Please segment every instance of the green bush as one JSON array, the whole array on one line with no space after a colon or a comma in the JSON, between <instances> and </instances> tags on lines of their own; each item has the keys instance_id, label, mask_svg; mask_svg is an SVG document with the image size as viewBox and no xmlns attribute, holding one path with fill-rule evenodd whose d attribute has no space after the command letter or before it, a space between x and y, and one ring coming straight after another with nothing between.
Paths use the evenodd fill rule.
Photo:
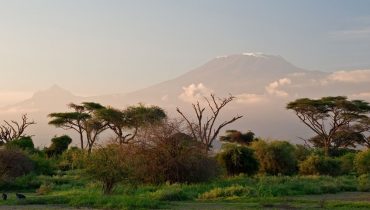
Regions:
<instances>
[{"instance_id":1,"label":"green bush","mask_svg":"<svg viewBox=\"0 0 370 210\"><path fill-rule=\"evenodd\" d=\"M363 191L368 192L370 191L370 174L363 174L359 176L357 180L357 188L359 191Z\"/></svg>"},{"instance_id":2,"label":"green bush","mask_svg":"<svg viewBox=\"0 0 370 210\"><path fill-rule=\"evenodd\" d=\"M253 150L249 148L244 146L240 146L233 144L225 144L221 153L218 154L217 158L220 163L226 168L228 174L231 175L237 175L241 173L245 173L246 174L251 175L255 174L258 170L259 165L258 162L254 156Z\"/></svg>"},{"instance_id":3,"label":"green bush","mask_svg":"<svg viewBox=\"0 0 370 210\"><path fill-rule=\"evenodd\" d=\"M255 155L260 165L260 172L269 174L274 175L280 175L278 174L289 175L294 174L297 170L297 160L295 154L295 147L288 142L284 141L273 141L270 143L261 140L252 143L251 148L255 150Z\"/></svg>"},{"instance_id":4,"label":"green bush","mask_svg":"<svg viewBox=\"0 0 370 210\"><path fill-rule=\"evenodd\" d=\"M32 151L36 148L34 148L34 144L32 138L28 136L24 136L26 137L19 137L19 138L9 142L9 143L6 144L6 148L10 149L13 148L18 148L22 150Z\"/></svg>"},{"instance_id":5,"label":"green bush","mask_svg":"<svg viewBox=\"0 0 370 210\"><path fill-rule=\"evenodd\" d=\"M64 136L56 137L52 138L51 141L52 143L50 147L46 149L46 153L48 156L49 157L61 155L62 153L68 149L69 144L71 144L72 140L68 135L62 135Z\"/></svg>"},{"instance_id":6,"label":"green bush","mask_svg":"<svg viewBox=\"0 0 370 210\"><path fill-rule=\"evenodd\" d=\"M31 154L30 157L33 163L34 167L34 172L37 174L49 175L53 175L55 172L56 166L55 166L56 164L54 159L47 159L45 156L45 154Z\"/></svg>"},{"instance_id":7,"label":"green bush","mask_svg":"<svg viewBox=\"0 0 370 210\"><path fill-rule=\"evenodd\" d=\"M244 196L250 196L254 195L254 191L251 187L247 187L239 185L233 185L228 187L222 188L218 187L204 193L198 196L200 197L197 198L204 200L210 200L222 198L232 198Z\"/></svg>"},{"instance_id":8,"label":"green bush","mask_svg":"<svg viewBox=\"0 0 370 210\"><path fill-rule=\"evenodd\" d=\"M63 153L60 157L59 159L58 166L59 169L64 171L78 169L82 169L86 167L87 157L88 156L87 152L76 147L71 147L71 148L64 152Z\"/></svg>"},{"instance_id":9,"label":"green bush","mask_svg":"<svg viewBox=\"0 0 370 210\"><path fill-rule=\"evenodd\" d=\"M356 156L354 160L354 164L357 172L359 174L363 174L370 173L370 149L367 149L367 150L359 152Z\"/></svg>"},{"instance_id":10,"label":"green bush","mask_svg":"<svg viewBox=\"0 0 370 210\"><path fill-rule=\"evenodd\" d=\"M307 175L326 175L337 176L341 174L341 161L333 158L316 155L310 155L306 160L302 161L299 165L299 170L300 174Z\"/></svg>"},{"instance_id":11,"label":"green bush","mask_svg":"<svg viewBox=\"0 0 370 210\"><path fill-rule=\"evenodd\" d=\"M349 174L354 172L355 170L354 165L354 161L356 154L352 152L350 153L348 153L340 157L339 158L339 159L341 163L341 174Z\"/></svg>"},{"instance_id":12,"label":"green bush","mask_svg":"<svg viewBox=\"0 0 370 210\"><path fill-rule=\"evenodd\" d=\"M180 201L189 199L189 197L182 191L181 187L170 187L168 188L160 189L152 193L153 198L160 201Z\"/></svg>"}]
</instances>

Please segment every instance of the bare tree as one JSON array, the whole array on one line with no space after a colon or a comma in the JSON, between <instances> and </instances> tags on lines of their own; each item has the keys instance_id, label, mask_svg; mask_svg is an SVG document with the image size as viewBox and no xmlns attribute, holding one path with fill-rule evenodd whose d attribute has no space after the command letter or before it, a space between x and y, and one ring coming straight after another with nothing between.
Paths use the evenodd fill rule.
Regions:
<instances>
[{"instance_id":1,"label":"bare tree","mask_svg":"<svg viewBox=\"0 0 370 210\"><path fill-rule=\"evenodd\" d=\"M193 109L196 115L196 122L192 122L179 108L176 109L179 114L183 117L187 124L189 128L193 138L202 143L205 147L206 153L210 150L214 141L217 137L221 129L227 125L230 124L243 117L244 116L238 115L229 120L225 121L218 125L216 125L216 120L217 120L222 109L228 104L236 98L231 95L226 98L216 98L215 94L210 94L210 98L204 97L205 101L207 102L207 106L202 106L198 100L196 104L192 104ZM209 109L211 114L210 116L205 116L206 109Z\"/></svg>"},{"instance_id":2,"label":"bare tree","mask_svg":"<svg viewBox=\"0 0 370 210\"><path fill-rule=\"evenodd\" d=\"M0 142L3 143L7 143L18 138L26 136L24 133L27 127L31 126L29 125L37 124L33 121L29 121L27 114L23 114L22 116L22 120L20 123L16 121L13 121L13 120L9 122L5 120L4 121L5 124L1 125L0 126Z\"/></svg>"}]
</instances>

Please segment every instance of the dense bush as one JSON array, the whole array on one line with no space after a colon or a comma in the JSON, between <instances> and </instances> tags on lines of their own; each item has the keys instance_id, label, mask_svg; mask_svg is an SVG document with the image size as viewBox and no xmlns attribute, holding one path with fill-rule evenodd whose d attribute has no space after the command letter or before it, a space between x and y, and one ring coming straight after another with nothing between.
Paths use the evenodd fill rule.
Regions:
<instances>
[{"instance_id":1,"label":"dense bush","mask_svg":"<svg viewBox=\"0 0 370 210\"><path fill-rule=\"evenodd\" d=\"M82 169L86 167L86 163L87 157L88 156L87 152L76 147L71 147L71 148L64 152L63 153L60 157L59 159L58 166L59 169L64 171L78 169Z\"/></svg>"},{"instance_id":2,"label":"dense bush","mask_svg":"<svg viewBox=\"0 0 370 210\"><path fill-rule=\"evenodd\" d=\"M36 153L29 155L29 156L32 161L34 166L34 170L33 170L35 174L50 175L54 174L56 169L56 160L54 159L48 159L44 153Z\"/></svg>"},{"instance_id":3,"label":"dense bush","mask_svg":"<svg viewBox=\"0 0 370 210\"><path fill-rule=\"evenodd\" d=\"M31 160L21 151L14 149L0 149L0 182L3 181L8 181L13 180L17 177L30 173L33 169L33 164Z\"/></svg>"},{"instance_id":4,"label":"dense bush","mask_svg":"<svg viewBox=\"0 0 370 210\"><path fill-rule=\"evenodd\" d=\"M300 174L307 175L327 175L336 176L341 174L341 161L337 159L333 158L316 155L310 155L306 160L302 161L299 165L299 170Z\"/></svg>"},{"instance_id":5,"label":"dense bush","mask_svg":"<svg viewBox=\"0 0 370 210\"><path fill-rule=\"evenodd\" d=\"M367 150L359 152L356 156L354 160L354 164L357 172L359 174L363 174L370 173L370 149L367 149Z\"/></svg>"},{"instance_id":6,"label":"dense bush","mask_svg":"<svg viewBox=\"0 0 370 210\"><path fill-rule=\"evenodd\" d=\"M68 149L69 144L71 144L72 140L69 136L65 135L62 136L58 137L56 137L52 138L51 141L52 143L50 147L45 150L48 157L56 156L60 155L65 151Z\"/></svg>"},{"instance_id":7,"label":"dense bush","mask_svg":"<svg viewBox=\"0 0 370 210\"><path fill-rule=\"evenodd\" d=\"M370 191L370 175L368 174L364 174L360 175L357 179L357 187L359 191L366 191L366 192Z\"/></svg>"},{"instance_id":8,"label":"dense bush","mask_svg":"<svg viewBox=\"0 0 370 210\"><path fill-rule=\"evenodd\" d=\"M102 187L104 194L110 194L116 185L118 183L122 181L128 177L129 169L127 162L127 158L125 157L126 153L120 146L116 145L107 145L109 146L99 148L94 150L90 155L88 160L86 172L94 179L102 183Z\"/></svg>"},{"instance_id":9,"label":"dense bush","mask_svg":"<svg viewBox=\"0 0 370 210\"><path fill-rule=\"evenodd\" d=\"M261 140L259 141L253 142L251 146L255 151L255 155L260 165L260 172L275 175L281 174L285 175L289 175L294 174L297 170L297 162L295 154L295 147L288 142L284 141L274 141L270 143Z\"/></svg>"},{"instance_id":10,"label":"dense bush","mask_svg":"<svg viewBox=\"0 0 370 210\"><path fill-rule=\"evenodd\" d=\"M25 137L21 137L12 141L11 141L6 144L6 148L10 149L15 148L15 149L18 148L22 150L34 151L34 144L32 138L28 136Z\"/></svg>"},{"instance_id":11,"label":"dense bush","mask_svg":"<svg viewBox=\"0 0 370 210\"><path fill-rule=\"evenodd\" d=\"M133 146L130 150L132 159L130 162L134 164L133 174L131 175L132 179L136 179L141 182L158 183L170 182L171 183L198 182L206 181L216 176L218 172L218 165L216 159L207 155L204 151L203 146L198 142L194 140L187 134L179 132L181 130L177 122L167 122L150 127L140 133L138 138L140 141L145 143Z\"/></svg>"},{"instance_id":12,"label":"dense bush","mask_svg":"<svg viewBox=\"0 0 370 210\"><path fill-rule=\"evenodd\" d=\"M254 154L253 150L249 148L244 146L240 146L233 144L224 144L223 147L222 151L218 154L217 158L220 163L226 168L228 174L231 175L237 175L241 173L244 173L250 175L257 173L259 165L258 162L255 157Z\"/></svg>"},{"instance_id":13,"label":"dense bush","mask_svg":"<svg viewBox=\"0 0 370 210\"><path fill-rule=\"evenodd\" d=\"M312 149L311 149L304 145L297 144L295 147L296 148L295 151L295 155L297 160L299 161L303 161L313 152Z\"/></svg>"},{"instance_id":14,"label":"dense bush","mask_svg":"<svg viewBox=\"0 0 370 210\"><path fill-rule=\"evenodd\" d=\"M351 152L339 157L339 159L341 162L341 174L350 174L354 172L355 172L354 161L356 154L356 153Z\"/></svg>"}]
</instances>

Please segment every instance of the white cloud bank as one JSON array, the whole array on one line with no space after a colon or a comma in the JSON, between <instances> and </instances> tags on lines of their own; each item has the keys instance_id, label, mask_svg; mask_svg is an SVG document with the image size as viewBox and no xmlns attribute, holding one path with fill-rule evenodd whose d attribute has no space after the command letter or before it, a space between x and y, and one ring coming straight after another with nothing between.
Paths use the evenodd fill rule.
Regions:
<instances>
[{"instance_id":1,"label":"white cloud bank","mask_svg":"<svg viewBox=\"0 0 370 210\"><path fill-rule=\"evenodd\" d=\"M352 71L338 71L331 74L326 78L330 81L346 82L351 83L355 83L370 82L370 70L354 70Z\"/></svg>"},{"instance_id":2,"label":"white cloud bank","mask_svg":"<svg viewBox=\"0 0 370 210\"><path fill-rule=\"evenodd\" d=\"M213 91L201 83L197 84L190 84L190 85L186 87L182 87L183 91L179 96L180 99L186 102L193 103L202 99L203 97L208 96L213 92Z\"/></svg>"},{"instance_id":3,"label":"white cloud bank","mask_svg":"<svg viewBox=\"0 0 370 210\"><path fill-rule=\"evenodd\" d=\"M284 78L280 79L271 83L267 86L265 88L268 94L277 96L282 97L286 97L290 95L286 92L279 89L283 86L288 85L292 83L290 79L288 78Z\"/></svg>"}]
</instances>

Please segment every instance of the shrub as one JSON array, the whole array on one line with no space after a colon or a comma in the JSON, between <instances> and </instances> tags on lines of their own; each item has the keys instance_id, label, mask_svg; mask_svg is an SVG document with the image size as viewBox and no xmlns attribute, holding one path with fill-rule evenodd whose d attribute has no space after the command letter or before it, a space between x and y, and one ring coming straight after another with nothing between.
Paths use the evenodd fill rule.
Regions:
<instances>
[{"instance_id":1,"label":"shrub","mask_svg":"<svg viewBox=\"0 0 370 210\"><path fill-rule=\"evenodd\" d=\"M94 179L102 183L102 189L105 194L111 194L116 184L122 181L128 177L128 171L129 171L126 159L125 157L126 153L119 145L109 145L106 147L102 147L94 150L90 155L87 164L87 168L86 172Z\"/></svg>"},{"instance_id":2,"label":"shrub","mask_svg":"<svg viewBox=\"0 0 370 210\"><path fill-rule=\"evenodd\" d=\"M223 198L231 198L243 196L250 196L254 194L254 192L253 188L249 187L246 186L246 187L239 185L233 185L228 187L222 188L218 187L211 190L200 195L199 196L198 198L204 200L209 200Z\"/></svg>"},{"instance_id":3,"label":"shrub","mask_svg":"<svg viewBox=\"0 0 370 210\"><path fill-rule=\"evenodd\" d=\"M207 155L202 144L193 139L187 134L180 132L181 128L177 122L165 122L147 128L138 134L138 140L146 144L131 146L129 158L131 158L130 162L133 163L133 174L130 175L131 179L136 179L141 182L158 183L162 183L166 182L173 183L189 183L207 181L214 177L218 174L218 165L216 159Z\"/></svg>"},{"instance_id":4,"label":"shrub","mask_svg":"<svg viewBox=\"0 0 370 210\"><path fill-rule=\"evenodd\" d=\"M58 167L59 169L64 171L76 169L82 169L86 167L87 155L88 155L85 151L80 149L76 147L72 147L66 151L61 155L60 160L58 164Z\"/></svg>"},{"instance_id":5,"label":"shrub","mask_svg":"<svg viewBox=\"0 0 370 210\"><path fill-rule=\"evenodd\" d=\"M259 164L258 166L258 162L254 156L253 150L249 148L244 146L240 146L233 144L226 144L224 147L222 152L218 154L217 158L222 165L226 168L228 174L231 175L236 175L241 173L245 173L246 174L251 175L255 174L258 170Z\"/></svg>"},{"instance_id":6,"label":"shrub","mask_svg":"<svg viewBox=\"0 0 370 210\"><path fill-rule=\"evenodd\" d=\"M288 142L284 141L274 141L270 143L260 140L262 141L257 141L252 143L251 147L255 150L255 155L260 165L260 172L275 175L281 174L286 175L291 175L297 171L297 162L295 154L295 147Z\"/></svg>"},{"instance_id":7,"label":"shrub","mask_svg":"<svg viewBox=\"0 0 370 210\"><path fill-rule=\"evenodd\" d=\"M68 149L69 144L71 144L72 140L68 135L62 135L64 136L56 137L55 137L51 139L52 143L50 147L46 149L46 153L48 156L49 157L60 155L65 151Z\"/></svg>"},{"instance_id":8,"label":"shrub","mask_svg":"<svg viewBox=\"0 0 370 210\"><path fill-rule=\"evenodd\" d=\"M296 148L295 151L295 155L297 160L300 161L304 161L312 152L312 150L306 146L298 144L297 144L295 148Z\"/></svg>"},{"instance_id":9,"label":"shrub","mask_svg":"<svg viewBox=\"0 0 370 210\"><path fill-rule=\"evenodd\" d=\"M173 188L168 188L160 189L152 193L153 198L157 199L155 200L166 201L180 201L189 199L187 195L184 193L180 187L171 187Z\"/></svg>"},{"instance_id":10,"label":"shrub","mask_svg":"<svg viewBox=\"0 0 370 210\"><path fill-rule=\"evenodd\" d=\"M17 177L30 173L33 169L33 164L31 160L22 152L18 150L12 149L0 149L0 181L8 181L13 180Z\"/></svg>"},{"instance_id":11,"label":"shrub","mask_svg":"<svg viewBox=\"0 0 370 210\"><path fill-rule=\"evenodd\" d=\"M357 187L359 191L364 191L369 192L370 190L370 175L368 174L364 174L360 175L357 179Z\"/></svg>"},{"instance_id":12,"label":"shrub","mask_svg":"<svg viewBox=\"0 0 370 210\"><path fill-rule=\"evenodd\" d=\"M6 148L10 149L14 148L18 148L22 150L34 151L34 144L32 138L28 136L24 136L26 137L19 137L19 138L9 142L9 143L6 144Z\"/></svg>"},{"instance_id":13,"label":"shrub","mask_svg":"<svg viewBox=\"0 0 370 210\"><path fill-rule=\"evenodd\" d=\"M299 170L300 174L307 175L327 175L336 176L341 174L341 162L340 160L328 157L325 157L317 155L311 155L305 160L299 164Z\"/></svg>"},{"instance_id":14,"label":"shrub","mask_svg":"<svg viewBox=\"0 0 370 210\"><path fill-rule=\"evenodd\" d=\"M38 154L36 153L29 156L32 161L34 166L34 172L37 174L50 175L54 174L56 168L55 164L56 166L55 160L51 159L47 159L45 156L45 154Z\"/></svg>"},{"instance_id":15,"label":"shrub","mask_svg":"<svg viewBox=\"0 0 370 210\"><path fill-rule=\"evenodd\" d=\"M51 192L53 188L53 185L49 183L45 183L47 184L42 184L36 191L37 195L45 195Z\"/></svg>"},{"instance_id":16,"label":"shrub","mask_svg":"<svg viewBox=\"0 0 370 210\"><path fill-rule=\"evenodd\" d=\"M363 174L370 173L370 149L367 149L367 150L359 152L356 156L354 160L354 164L357 172L359 174Z\"/></svg>"},{"instance_id":17,"label":"shrub","mask_svg":"<svg viewBox=\"0 0 370 210\"><path fill-rule=\"evenodd\" d=\"M341 163L341 174L350 174L350 173L354 172L355 168L354 167L354 161L356 154L352 152L350 153L348 153L340 157L339 159Z\"/></svg>"}]
</instances>

